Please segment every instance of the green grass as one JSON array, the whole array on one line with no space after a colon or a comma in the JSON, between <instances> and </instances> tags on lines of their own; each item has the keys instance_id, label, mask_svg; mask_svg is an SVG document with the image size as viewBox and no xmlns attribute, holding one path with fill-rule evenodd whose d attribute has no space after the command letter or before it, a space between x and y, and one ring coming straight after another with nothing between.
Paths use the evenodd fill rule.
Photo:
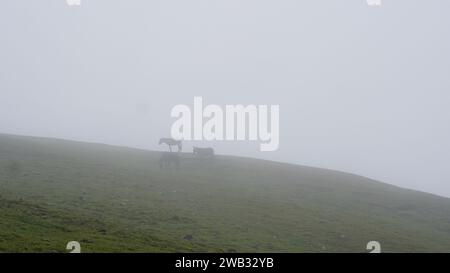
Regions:
<instances>
[{"instance_id":1,"label":"green grass","mask_svg":"<svg viewBox=\"0 0 450 273\"><path fill-rule=\"evenodd\" d=\"M83 252L366 252L365 247L368 241L380 241L383 252L450 252L450 199L391 186L362 177L335 171L243 158L219 156L213 161L202 161L184 153L180 170L160 170L158 163L160 153L96 144L91 144L40 138L0 135L0 252L66 252L65 247L68 241L80 241Z\"/></svg>"}]
</instances>

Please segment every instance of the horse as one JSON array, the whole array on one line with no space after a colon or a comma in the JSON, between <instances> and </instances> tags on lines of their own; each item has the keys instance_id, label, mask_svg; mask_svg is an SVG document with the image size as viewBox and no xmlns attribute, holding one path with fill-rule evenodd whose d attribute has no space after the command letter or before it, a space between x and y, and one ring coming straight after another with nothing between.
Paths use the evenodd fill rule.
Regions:
<instances>
[{"instance_id":1,"label":"horse","mask_svg":"<svg viewBox=\"0 0 450 273\"><path fill-rule=\"evenodd\" d=\"M199 156L199 157L210 158L214 158L215 154L214 153L214 149L212 148L205 148L193 147L193 154Z\"/></svg>"},{"instance_id":2,"label":"horse","mask_svg":"<svg viewBox=\"0 0 450 273\"><path fill-rule=\"evenodd\" d=\"M159 162L160 169L165 168L170 168L173 163L174 167L179 168L180 166L180 157L178 153L164 152L161 156Z\"/></svg>"},{"instance_id":3,"label":"horse","mask_svg":"<svg viewBox=\"0 0 450 273\"><path fill-rule=\"evenodd\" d=\"M159 141L159 145L163 144L163 143L168 145L169 147L170 152L172 152L172 146L178 146L178 152L181 152L182 148L182 141L180 140L176 140L172 138L161 138Z\"/></svg>"}]
</instances>

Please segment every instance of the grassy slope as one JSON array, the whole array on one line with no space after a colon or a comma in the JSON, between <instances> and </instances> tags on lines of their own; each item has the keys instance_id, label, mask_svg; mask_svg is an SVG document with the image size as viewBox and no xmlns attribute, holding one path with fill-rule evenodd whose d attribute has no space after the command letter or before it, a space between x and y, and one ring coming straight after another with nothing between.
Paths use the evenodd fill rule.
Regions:
<instances>
[{"instance_id":1,"label":"grassy slope","mask_svg":"<svg viewBox=\"0 0 450 273\"><path fill-rule=\"evenodd\" d=\"M158 164L159 153L102 145L26 137L0 135L0 252L63 252L68 241L81 241L83 252L177 252L186 251L205 252L209 251L266 252L342 252L364 252L367 241L376 240L381 242L383 251L450 251L450 199L391 186L358 176L327 170L249 159L230 157L219 157L213 162L197 160L185 154L180 171L160 170Z\"/></svg>"}]
</instances>

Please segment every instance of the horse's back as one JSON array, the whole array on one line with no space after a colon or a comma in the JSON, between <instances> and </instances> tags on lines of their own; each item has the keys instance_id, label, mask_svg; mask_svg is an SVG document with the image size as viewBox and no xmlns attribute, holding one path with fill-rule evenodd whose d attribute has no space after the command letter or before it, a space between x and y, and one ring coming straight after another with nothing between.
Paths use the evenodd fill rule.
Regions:
<instances>
[{"instance_id":1,"label":"horse's back","mask_svg":"<svg viewBox=\"0 0 450 273\"><path fill-rule=\"evenodd\" d=\"M161 138L160 142L172 145L179 145L181 142L181 140L176 140L172 138Z\"/></svg>"},{"instance_id":2,"label":"horse's back","mask_svg":"<svg viewBox=\"0 0 450 273\"><path fill-rule=\"evenodd\" d=\"M214 156L214 149L212 148L204 148L194 147L193 151L195 155L196 154L197 154L201 156Z\"/></svg>"}]
</instances>

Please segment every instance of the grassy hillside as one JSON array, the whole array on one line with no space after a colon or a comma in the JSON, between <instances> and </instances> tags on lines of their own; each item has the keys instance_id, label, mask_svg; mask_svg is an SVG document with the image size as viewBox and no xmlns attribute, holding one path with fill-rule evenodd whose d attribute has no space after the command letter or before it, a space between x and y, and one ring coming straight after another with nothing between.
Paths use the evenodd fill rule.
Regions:
<instances>
[{"instance_id":1,"label":"grassy hillside","mask_svg":"<svg viewBox=\"0 0 450 273\"><path fill-rule=\"evenodd\" d=\"M365 247L368 241L379 241L384 252L416 252L439 251L450 252L450 199L399 188L354 175L333 171L243 158L218 156L214 161L196 159L185 153L179 170L160 170L158 163L159 153L103 145L37 138L0 135L0 252L64 252L68 241L80 241L83 252L279 252L366 252Z\"/></svg>"}]
</instances>

